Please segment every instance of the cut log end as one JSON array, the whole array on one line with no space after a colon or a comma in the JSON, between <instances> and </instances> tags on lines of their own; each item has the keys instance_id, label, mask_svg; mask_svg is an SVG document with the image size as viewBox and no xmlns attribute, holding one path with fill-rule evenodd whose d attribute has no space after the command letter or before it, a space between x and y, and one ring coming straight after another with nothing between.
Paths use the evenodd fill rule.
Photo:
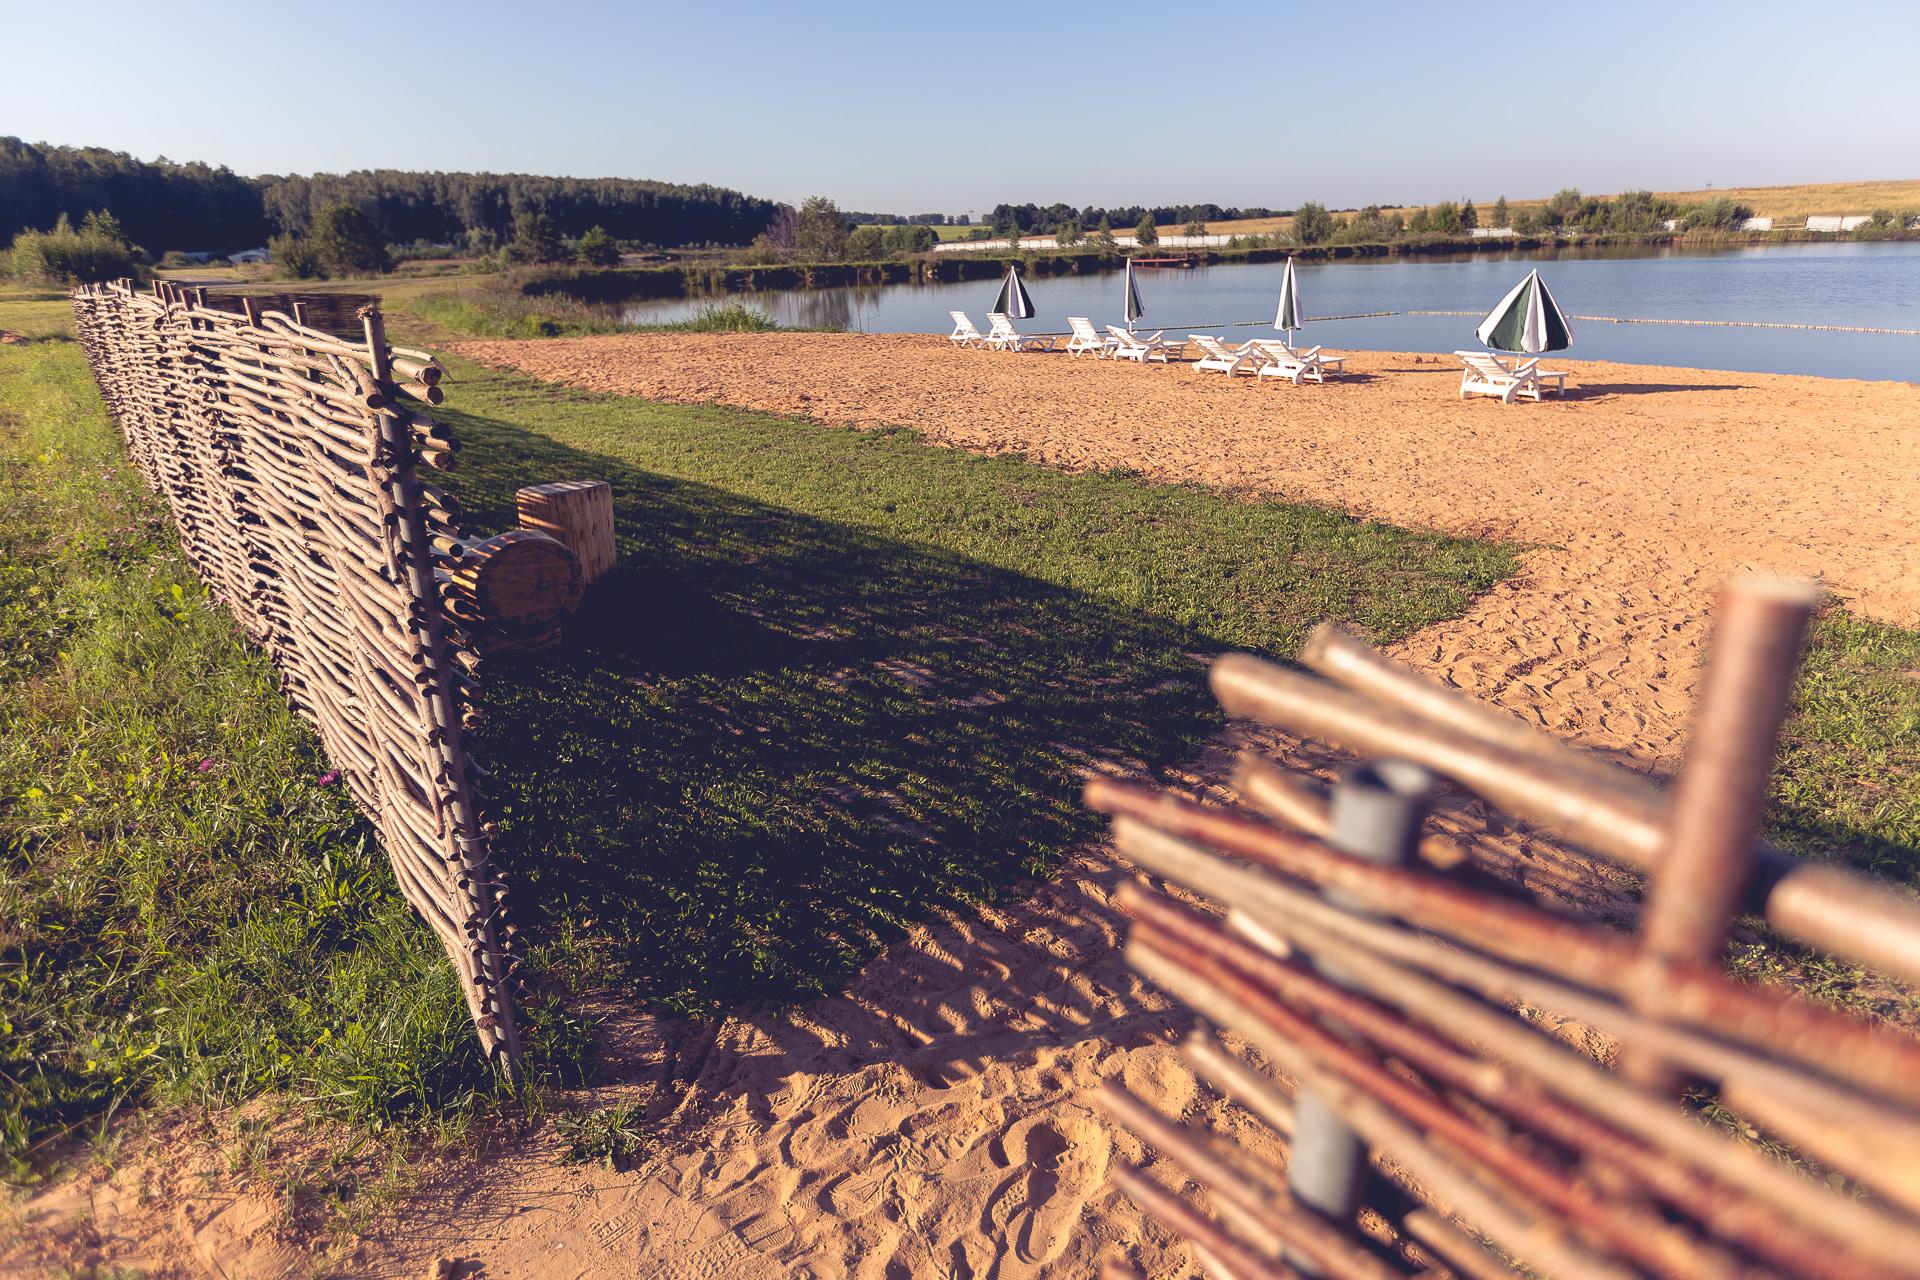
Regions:
<instances>
[{"instance_id":1,"label":"cut log end","mask_svg":"<svg viewBox=\"0 0 1920 1280\"><path fill-rule=\"evenodd\" d=\"M545 534L570 547L579 558L583 584L590 584L612 569L616 562L611 485L606 481L584 480L541 484L520 489L516 495L521 528Z\"/></svg>"},{"instance_id":2,"label":"cut log end","mask_svg":"<svg viewBox=\"0 0 1920 1280\"><path fill-rule=\"evenodd\" d=\"M567 546L541 533L517 529L466 546L464 555L448 574L448 586L457 601L471 610L478 625L504 632L525 634L548 629L579 604L582 581L579 560Z\"/></svg>"}]
</instances>

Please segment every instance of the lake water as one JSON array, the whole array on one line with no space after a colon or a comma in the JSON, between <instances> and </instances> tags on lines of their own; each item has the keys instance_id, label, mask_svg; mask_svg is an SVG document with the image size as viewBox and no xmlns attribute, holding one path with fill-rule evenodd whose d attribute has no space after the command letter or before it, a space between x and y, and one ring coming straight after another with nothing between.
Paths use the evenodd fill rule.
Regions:
<instances>
[{"instance_id":1,"label":"lake water","mask_svg":"<svg viewBox=\"0 0 1920 1280\"><path fill-rule=\"evenodd\" d=\"M1530 267L1537 266L1568 316L1741 321L1920 329L1920 243L1832 242L1714 250L1657 249L1514 252L1445 259L1407 258L1299 262L1302 307L1308 316L1419 310L1471 311L1469 316L1397 316L1312 323L1303 338L1332 348L1440 352L1473 346L1476 323ZM1574 321L1573 357L1700 368L1912 381L1920 377L1920 336ZM996 280L765 292L740 296L783 325L883 333L948 333L950 308L968 311L981 328L999 286ZM1147 331L1213 332L1235 340L1269 331L1284 265L1272 263L1137 272ZM1020 325L1023 331L1065 331L1067 315L1089 315L1097 325L1120 321L1121 273L1031 278L1026 281L1038 315ZM624 316L637 324L680 319L715 301L698 298L625 305Z\"/></svg>"}]
</instances>

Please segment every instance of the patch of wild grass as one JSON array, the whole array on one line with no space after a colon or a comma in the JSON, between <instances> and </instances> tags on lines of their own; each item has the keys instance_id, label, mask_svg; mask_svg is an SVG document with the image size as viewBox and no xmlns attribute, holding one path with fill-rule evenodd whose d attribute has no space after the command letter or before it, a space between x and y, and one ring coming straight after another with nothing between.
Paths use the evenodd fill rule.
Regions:
<instances>
[{"instance_id":1,"label":"patch of wild grass","mask_svg":"<svg viewBox=\"0 0 1920 1280\"><path fill-rule=\"evenodd\" d=\"M737 301L708 306L686 319L666 323L638 325L625 322L607 310L555 292L532 298L497 282L394 300L407 321L450 336L522 339L580 336L624 332L745 333L774 331L780 327L762 311Z\"/></svg>"},{"instance_id":2,"label":"patch of wild grass","mask_svg":"<svg viewBox=\"0 0 1920 1280\"><path fill-rule=\"evenodd\" d=\"M708 305L692 316L680 321L634 326L642 331L655 332L713 333L751 333L776 331L780 327L771 317L759 310L739 302L732 302L722 305Z\"/></svg>"},{"instance_id":3,"label":"patch of wild grass","mask_svg":"<svg viewBox=\"0 0 1920 1280\"><path fill-rule=\"evenodd\" d=\"M1805 857L1842 862L1920 891L1920 632L1879 624L1831 607L1814 621L1775 771L1768 817L1768 835L1784 847ZM1920 996L1876 980L1856 967L1787 942L1762 926L1732 948L1736 969L1750 976L1788 982L1809 993L1909 1023L1920 1019Z\"/></svg>"},{"instance_id":4,"label":"patch of wild grass","mask_svg":"<svg viewBox=\"0 0 1920 1280\"><path fill-rule=\"evenodd\" d=\"M645 1122L643 1107L636 1103L557 1115L555 1122L556 1131L568 1144L564 1159L570 1163L598 1163L609 1169L625 1170L651 1150L654 1139Z\"/></svg>"},{"instance_id":5,"label":"patch of wild grass","mask_svg":"<svg viewBox=\"0 0 1920 1280\"><path fill-rule=\"evenodd\" d=\"M404 303L408 316L455 337L526 339L580 336L628 331L630 327L608 314L559 295L533 299L491 284L483 287L422 294Z\"/></svg>"},{"instance_id":6,"label":"patch of wild grass","mask_svg":"<svg viewBox=\"0 0 1920 1280\"><path fill-rule=\"evenodd\" d=\"M331 1112L375 1120L464 1105L495 1085L477 1051L452 974L437 944L399 899L387 862L329 774L310 733L284 706L267 659L247 647L186 568L165 513L127 465L74 342L0 346L0 1174L25 1172L42 1144L140 1097L218 1102L272 1089L304 1097Z\"/></svg>"}]
</instances>

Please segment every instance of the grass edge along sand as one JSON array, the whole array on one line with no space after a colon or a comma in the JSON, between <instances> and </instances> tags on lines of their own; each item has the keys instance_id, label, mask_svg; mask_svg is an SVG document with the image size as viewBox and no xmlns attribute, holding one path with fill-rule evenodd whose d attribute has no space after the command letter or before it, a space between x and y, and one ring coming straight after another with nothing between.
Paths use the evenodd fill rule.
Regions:
<instances>
[{"instance_id":1,"label":"grass edge along sand","mask_svg":"<svg viewBox=\"0 0 1920 1280\"><path fill-rule=\"evenodd\" d=\"M455 359L446 419L468 446L451 484L477 531L511 526L516 486L564 478L607 478L614 487L622 566L570 627L567 652L489 677L490 720L477 749L495 779L504 859L549 925L589 918L632 990L670 1011L701 1017L762 999L797 1000L823 994L930 911L995 900L1097 832L1077 801L1078 779L1094 760L1118 759L1146 769L1184 764L1221 722L1205 692L1201 661L1229 646L1287 657L1315 621L1334 615L1388 640L1455 613L1516 566L1511 548L1389 527L1322 508L1254 500L1122 474L1078 473L931 446L905 428L856 432L753 411L597 396Z\"/></svg>"}]
</instances>

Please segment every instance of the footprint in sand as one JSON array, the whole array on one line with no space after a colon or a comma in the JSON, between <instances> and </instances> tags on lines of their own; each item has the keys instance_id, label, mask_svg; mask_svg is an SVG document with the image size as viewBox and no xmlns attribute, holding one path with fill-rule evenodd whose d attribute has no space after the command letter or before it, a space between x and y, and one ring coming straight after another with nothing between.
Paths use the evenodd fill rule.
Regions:
<instances>
[{"instance_id":1,"label":"footprint in sand","mask_svg":"<svg viewBox=\"0 0 1920 1280\"><path fill-rule=\"evenodd\" d=\"M1004 1241L1019 1262L1040 1268L1055 1261L1070 1243L1088 1197L1102 1186L1110 1156L1110 1139L1092 1110L1068 1103L1017 1121L1002 1137L1000 1146L1012 1175L987 1208L987 1220L996 1237Z\"/></svg>"}]
</instances>

